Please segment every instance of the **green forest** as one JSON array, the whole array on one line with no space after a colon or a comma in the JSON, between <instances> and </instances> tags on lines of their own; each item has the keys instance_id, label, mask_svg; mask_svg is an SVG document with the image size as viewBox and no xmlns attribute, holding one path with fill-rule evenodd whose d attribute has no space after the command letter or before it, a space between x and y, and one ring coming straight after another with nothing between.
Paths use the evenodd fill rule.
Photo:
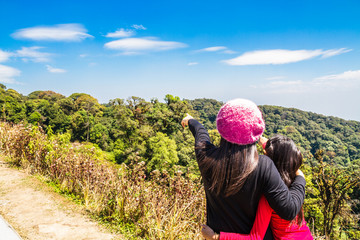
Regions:
<instances>
[{"instance_id":1,"label":"green forest","mask_svg":"<svg viewBox=\"0 0 360 240\"><path fill-rule=\"evenodd\" d=\"M100 104L97 99L85 93L74 93L68 97L52 91L36 91L25 96L0 84L0 105L1 109L0 142L0 153L9 157L9 161L18 166L29 169L32 173L45 175L57 190L71 196L85 206L95 216L111 225L130 239L200 239L199 227L205 218L205 198L194 153L194 142L191 132L187 129L183 129L180 123L187 112L200 121L208 130L214 144L218 144L220 140L215 123L217 112L223 103L213 99L201 99L189 100L168 94L161 101L155 98L147 101L139 97L131 97L127 99L114 99L105 104ZM331 239L360 239L360 122L350 121L291 108L264 105L259 107L263 114L266 124L265 136L270 137L277 133L291 137L301 150L305 160L302 168L307 180L306 197L304 207L306 221L315 236Z\"/></svg>"}]
</instances>

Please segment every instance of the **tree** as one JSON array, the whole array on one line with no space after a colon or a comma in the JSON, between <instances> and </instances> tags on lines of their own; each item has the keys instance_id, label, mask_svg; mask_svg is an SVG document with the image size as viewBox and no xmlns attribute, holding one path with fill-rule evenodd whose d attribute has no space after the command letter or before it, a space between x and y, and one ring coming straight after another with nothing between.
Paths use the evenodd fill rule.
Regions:
<instances>
[{"instance_id":1,"label":"tree","mask_svg":"<svg viewBox=\"0 0 360 240\"><path fill-rule=\"evenodd\" d=\"M150 138L147 144L147 148L148 150L147 154L148 158L147 163L147 169L149 172L155 169L157 169L161 171L166 170L171 172L173 168L172 167L179 161L177 154L175 141L171 139L164 133L158 132L155 136Z\"/></svg>"},{"instance_id":2,"label":"tree","mask_svg":"<svg viewBox=\"0 0 360 240\"><path fill-rule=\"evenodd\" d=\"M1 102L3 102L2 110L3 114L3 119L11 122L18 123L24 120L26 120L26 108L24 102L24 97L13 89L7 89L5 93L4 92L5 96Z\"/></svg>"},{"instance_id":3,"label":"tree","mask_svg":"<svg viewBox=\"0 0 360 240\"><path fill-rule=\"evenodd\" d=\"M96 124L90 129L90 138L91 142L98 144L100 148L105 149L108 147L109 141L109 137L108 130L105 126L100 123Z\"/></svg>"},{"instance_id":4,"label":"tree","mask_svg":"<svg viewBox=\"0 0 360 240\"><path fill-rule=\"evenodd\" d=\"M327 239L338 237L342 230L342 225L347 224L346 219L357 217L351 213L351 200L349 195L355 187L358 187L360 183L360 175L359 168L349 167L342 167L338 165L323 162L324 150L318 150L315 155L317 162L313 161L311 164L312 173L312 181L318 192L318 201L323 218L322 234L326 236Z\"/></svg>"},{"instance_id":5,"label":"tree","mask_svg":"<svg viewBox=\"0 0 360 240\"><path fill-rule=\"evenodd\" d=\"M94 117L99 117L102 115L102 111L104 107L98 103L97 99L87 94L83 93L75 93L68 97L74 100L74 104L77 110L80 111L85 111L87 116L86 123L85 121L86 133L86 141L89 141L89 137L91 125L91 119L94 119Z\"/></svg>"},{"instance_id":6,"label":"tree","mask_svg":"<svg viewBox=\"0 0 360 240\"><path fill-rule=\"evenodd\" d=\"M34 112L29 116L28 120L29 122L35 125L41 120L41 114L38 112Z\"/></svg>"},{"instance_id":7,"label":"tree","mask_svg":"<svg viewBox=\"0 0 360 240\"><path fill-rule=\"evenodd\" d=\"M223 102L218 101L214 99L209 99L201 98L203 99L187 100L186 100L193 108L199 115L199 120L202 122L206 129L210 130L212 129L216 129L216 118L219 110L223 104Z\"/></svg>"},{"instance_id":8,"label":"tree","mask_svg":"<svg viewBox=\"0 0 360 240\"><path fill-rule=\"evenodd\" d=\"M28 96L29 99L45 99L51 102L55 102L61 99L63 99L66 97L58 93L51 91L35 91L31 93Z\"/></svg>"}]
</instances>

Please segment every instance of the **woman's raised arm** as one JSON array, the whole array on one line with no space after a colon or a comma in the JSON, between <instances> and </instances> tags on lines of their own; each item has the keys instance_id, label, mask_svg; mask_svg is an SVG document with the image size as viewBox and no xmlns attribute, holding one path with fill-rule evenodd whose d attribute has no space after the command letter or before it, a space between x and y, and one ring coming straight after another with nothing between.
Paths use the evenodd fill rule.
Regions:
<instances>
[{"instance_id":1,"label":"woman's raised arm","mask_svg":"<svg viewBox=\"0 0 360 240\"><path fill-rule=\"evenodd\" d=\"M266 170L264 174L264 181L263 192L269 204L274 211L283 219L291 221L296 217L299 212L304 201L305 195L305 186L306 182L303 176L297 175L294 181L289 188L285 184L281 178L279 173L271 159L267 158Z\"/></svg>"}]
</instances>

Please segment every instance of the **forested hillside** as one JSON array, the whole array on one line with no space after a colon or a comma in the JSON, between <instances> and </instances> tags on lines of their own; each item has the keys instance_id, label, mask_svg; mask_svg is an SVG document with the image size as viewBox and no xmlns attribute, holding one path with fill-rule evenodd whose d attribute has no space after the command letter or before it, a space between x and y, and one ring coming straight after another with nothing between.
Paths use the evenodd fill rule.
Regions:
<instances>
[{"instance_id":1,"label":"forested hillside","mask_svg":"<svg viewBox=\"0 0 360 240\"><path fill-rule=\"evenodd\" d=\"M223 103L212 99L179 100L180 98L167 95L164 103L154 99L148 102L138 97L132 97L126 100L120 99L115 99L106 104L99 104L96 99L86 93L75 93L68 97L51 91L36 91L24 96L11 89L6 90L4 85L0 90L1 120L17 123L22 122L34 124L38 124L46 130L50 128L55 133L62 133L70 131L73 141L88 141L96 144L103 150L114 153L114 157L119 163L135 152L148 158L152 156L152 140L161 139L171 145L173 139L177 143L184 141L179 123L186 112L190 112L202 122L209 129L216 129L216 114ZM260 106L264 116L266 124L265 135L270 136L276 133L280 133L290 136L297 144L301 146L304 153L308 152L314 155L317 150L321 149L325 150L324 161L332 160L337 163L345 165L352 161L360 159L360 122L343 120L339 118L326 116L296 109L273 106ZM180 155L178 161L183 164L190 161ZM174 149L174 156L178 147L174 145L169 149Z\"/></svg>"},{"instance_id":2,"label":"forested hillside","mask_svg":"<svg viewBox=\"0 0 360 240\"><path fill-rule=\"evenodd\" d=\"M325 161L333 161L341 165L345 165L352 161L360 159L360 122L354 121L347 121L340 118L302 111L298 109L264 105L259 107L263 114L266 124L265 135L271 136L277 133L289 136L301 147L304 153L311 153L313 156L317 150L322 149L325 151L324 158ZM200 115L200 118L206 127L210 128L217 128L215 123L217 112L223 103L212 99L197 99L195 100L187 100Z\"/></svg>"},{"instance_id":3,"label":"forested hillside","mask_svg":"<svg viewBox=\"0 0 360 240\"><path fill-rule=\"evenodd\" d=\"M156 99L149 101L136 97L125 99L115 99L106 104L101 104L93 97L85 93L75 93L67 97L51 91L36 91L24 96L12 89L6 89L5 85L0 85L0 117L3 122L18 124L15 130L25 136L23 140L17 139L21 144L11 145L4 136L8 130L3 130L1 150L27 158L25 162L20 159L18 165L29 166L51 176L57 184L63 180L65 185L79 181L79 185L66 187L66 191L73 192L83 198L87 196L87 190L76 189L85 184L75 175L84 171L71 169L71 156L78 159L77 151L83 152L89 149L90 153L84 153L84 165L78 162L76 166L88 166L93 168L94 158L129 169L127 184L136 186L141 177L145 190L138 189L135 196L144 196L148 203L159 197L146 195L153 191L149 187L153 187L158 192L164 191L163 196L167 201L168 207L174 211L170 204L173 200L173 191L180 195L183 202L192 199L194 205L203 206L203 196L199 194L199 174L193 150L194 141L190 131L181 127L180 123L185 114L189 113L202 122L209 130L210 135L215 143L219 142L220 137L216 130L216 114L223 103L212 99L182 100L177 96L166 95L163 102ZM360 122L348 121L334 117L329 117L296 109L273 106L260 106L266 122L265 135L269 137L277 133L290 136L300 147L305 158L304 171L307 177L307 194L304 208L306 218L315 234L356 239L360 236L358 217L360 211L358 200L360 193L359 189L360 141ZM98 213L107 220L121 222L142 228L141 232L135 232L133 236L150 238L151 226L143 225L151 214L147 212L151 207L140 201L141 213L130 207L134 212L126 212L124 206L119 204L116 193L122 186L115 184L114 189L110 189L99 198L107 200L110 206L103 206L105 210ZM36 147L31 137L41 138L43 142L49 141L38 157L34 155ZM61 156L66 152L64 167L54 164L55 156ZM184 236L195 236L196 226L189 227L186 223ZM69 143L73 145L87 143L81 150L70 150ZM198 208L197 213L189 213L189 217L203 218ZM115 182L120 181L115 173L111 173ZM106 163L98 172L107 171ZM169 227L157 222L163 230ZM74 175L64 175L64 172L73 172ZM85 181L90 181L88 176L83 175ZM192 198L196 191L197 201ZM28 128L36 130L33 135ZM4 125L3 129L10 129L8 125ZM47 132L47 137L40 135ZM13 147L16 153L11 153ZM99 181L95 179L93 184Z\"/></svg>"}]
</instances>

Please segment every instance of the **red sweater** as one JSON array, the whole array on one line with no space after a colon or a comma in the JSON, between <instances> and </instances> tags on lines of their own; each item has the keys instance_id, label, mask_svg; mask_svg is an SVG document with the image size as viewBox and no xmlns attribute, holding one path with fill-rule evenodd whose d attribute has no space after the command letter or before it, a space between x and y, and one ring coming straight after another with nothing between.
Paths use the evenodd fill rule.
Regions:
<instances>
[{"instance_id":1,"label":"red sweater","mask_svg":"<svg viewBox=\"0 0 360 240\"><path fill-rule=\"evenodd\" d=\"M313 239L310 230L304 220L304 224L300 227L295 223L291 223L291 221L285 220L279 217L273 210L269 205L265 197L262 196L259 203L254 224L249 235L244 234L221 232L220 235L220 240L260 240L264 238L268 226L271 218L270 226L272 230L274 239L277 240L308 240Z\"/></svg>"}]
</instances>

